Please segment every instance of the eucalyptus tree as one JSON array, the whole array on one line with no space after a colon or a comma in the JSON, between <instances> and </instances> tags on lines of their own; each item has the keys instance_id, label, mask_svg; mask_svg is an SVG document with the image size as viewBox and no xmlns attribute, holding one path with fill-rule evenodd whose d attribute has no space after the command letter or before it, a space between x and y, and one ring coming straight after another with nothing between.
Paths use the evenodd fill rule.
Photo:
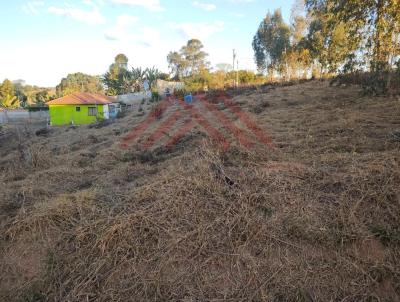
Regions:
<instances>
[{"instance_id":1,"label":"eucalyptus tree","mask_svg":"<svg viewBox=\"0 0 400 302\"><path fill-rule=\"evenodd\" d=\"M209 68L209 63L207 59L208 54L203 50L204 47L201 41L197 39L191 39L178 51L173 51L168 54L167 59L172 74L177 78L192 76L200 74L203 70Z\"/></svg>"},{"instance_id":2,"label":"eucalyptus tree","mask_svg":"<svg viewBox=\"0 0 400 302\"><path fill-rule=\"evenodd\" d=\"M376 71L389 69L394 67L395 61L400 55L400 1L396 0L306 0L306 5L309 11L319 11L323 10L331 16L333 22L337 24L343 23L350 28L346 31L356 39L352 41L358 42L358 52L362 52L369 60L371 70Z\"/></svg>"},{"instance_id":3,"label":"eucalyptus tree","mask_svg":"<svg viewBox=\"0 0 400 302\"><path fill-rule=\"evenodd\" d=\"M253 39L253 47L255 55L255 61L259 71L263 71L267 69L271 70L282 71L284 54L288 51L291 45L290 42L290 26L284 21L280 10L275 10L273 14L269 12L260 24L258 29Z\"/></svg>"}]
</instances>

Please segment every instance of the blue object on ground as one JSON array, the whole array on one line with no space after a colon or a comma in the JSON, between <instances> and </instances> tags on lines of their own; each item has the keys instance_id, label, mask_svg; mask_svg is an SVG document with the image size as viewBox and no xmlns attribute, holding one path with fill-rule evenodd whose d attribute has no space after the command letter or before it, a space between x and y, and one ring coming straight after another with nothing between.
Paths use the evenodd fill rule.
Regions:
<instances>
[{"instance_id":1,"label":"blue object on ground","mask_svg":"<svg viewBox=\"0 0 400 302\"><path fill-rule=\"evenodd\" d=\"M193 102L193 98L191 94L184 96L184 99L185 103L189 103L188 104Z\"/></svg>"}]
</instances>

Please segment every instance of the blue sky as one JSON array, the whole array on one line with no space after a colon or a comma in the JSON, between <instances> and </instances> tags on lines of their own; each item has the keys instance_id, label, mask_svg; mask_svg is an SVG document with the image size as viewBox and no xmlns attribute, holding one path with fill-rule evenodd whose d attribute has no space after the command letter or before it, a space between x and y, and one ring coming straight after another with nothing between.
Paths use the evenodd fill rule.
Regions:
<instances>
[{"instance_id":1,"label":"blue sky","mask_svg":"<svg viewBox=\"0 0 400 302\"><path fill-rule=\"evenodd\" d=\"M169 69L165 58L170 50L178 50L189 38L197 38L202 41L209 56L209 61L214 65L218 63L231 63L233 47L237 50L240 69L255 69L251 44L252 38L260 22L268 11L281 8L284 18L288 21L293 0L70 0L15 0L13 1L0 1L0 34L2 41L0 48L0 79L23 79L29 84L45 86L56 86L68 73L81 72L95 75L104 73L112 62L115 55L122 52L128 56L130 66L150 67L155 66L164 71Z\"/></svg>"}]
</instances>

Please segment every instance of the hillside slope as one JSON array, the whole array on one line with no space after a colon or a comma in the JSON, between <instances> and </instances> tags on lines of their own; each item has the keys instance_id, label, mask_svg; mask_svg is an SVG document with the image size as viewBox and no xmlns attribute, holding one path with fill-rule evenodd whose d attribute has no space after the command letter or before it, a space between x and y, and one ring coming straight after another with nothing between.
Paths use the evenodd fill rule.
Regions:
<instances>
[{"instance_id":1,"label":"hillside slope","mask_svg":"<svg viewBox=\"0 0 400 302\"><path fill-rule=\"evenodd\" d=\"M147 138L175 113L178 105L171 106L155 118L137 139L126 140L151 113L131 112L110 125L52 128L50 132L38 132L39 137L29 129L2 128L0 142L0 301L318 301L399 301L400 292L400 98L361 97L358 87L331 87L325 82L315 81L287 87L248 89L233 97L233 102L249 115L265 135L272 138L273 146L264 145L242 120L220 103L215 104L255 145L245 149L214 113L203 111L202 115L231 142L228 150L221 149L221 142L212 141L202 125L197 125L169 148L164 147L173 132L189 123L194 116L184 110L175 125L161 129L161 135L148 150L143 148Z\"/></svg>"}]
</instances>

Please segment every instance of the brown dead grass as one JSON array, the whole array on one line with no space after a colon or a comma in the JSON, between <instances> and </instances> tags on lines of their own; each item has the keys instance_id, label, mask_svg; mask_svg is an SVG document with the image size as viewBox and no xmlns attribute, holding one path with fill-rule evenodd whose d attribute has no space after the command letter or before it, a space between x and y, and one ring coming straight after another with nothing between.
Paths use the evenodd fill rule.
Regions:
<instances>
[{"instance_id":1,"label":"brown dead grass","mask_svg":"<svg viewBox=\"0 0 400 302\"><path fill-rule=\"evenodd\" d=\"M1 161L0 180L2 187L0 194L0 299L6 301L309 301L398 301L400 294L400 166L399 143L392 134L400 128L400 104L398 98L361 98L357 87L338 88L321 81L297 85L242 93L233 100L244 109L254 112L259 126L272 135L276 148L270 149L258 144L250 152L234 142L228 151L222 151L196 129L171 150L158 145L146 152L133 143L127 150L119 148L120 139L146 117L132 113L112 124L99 129L86 127L74 129L59 127L46 137L35 137L10 141ZM161 115L159 123L168 117L167 111ZM235 125L244 128L237 119Z\"/></svg>"}]
</instances>

